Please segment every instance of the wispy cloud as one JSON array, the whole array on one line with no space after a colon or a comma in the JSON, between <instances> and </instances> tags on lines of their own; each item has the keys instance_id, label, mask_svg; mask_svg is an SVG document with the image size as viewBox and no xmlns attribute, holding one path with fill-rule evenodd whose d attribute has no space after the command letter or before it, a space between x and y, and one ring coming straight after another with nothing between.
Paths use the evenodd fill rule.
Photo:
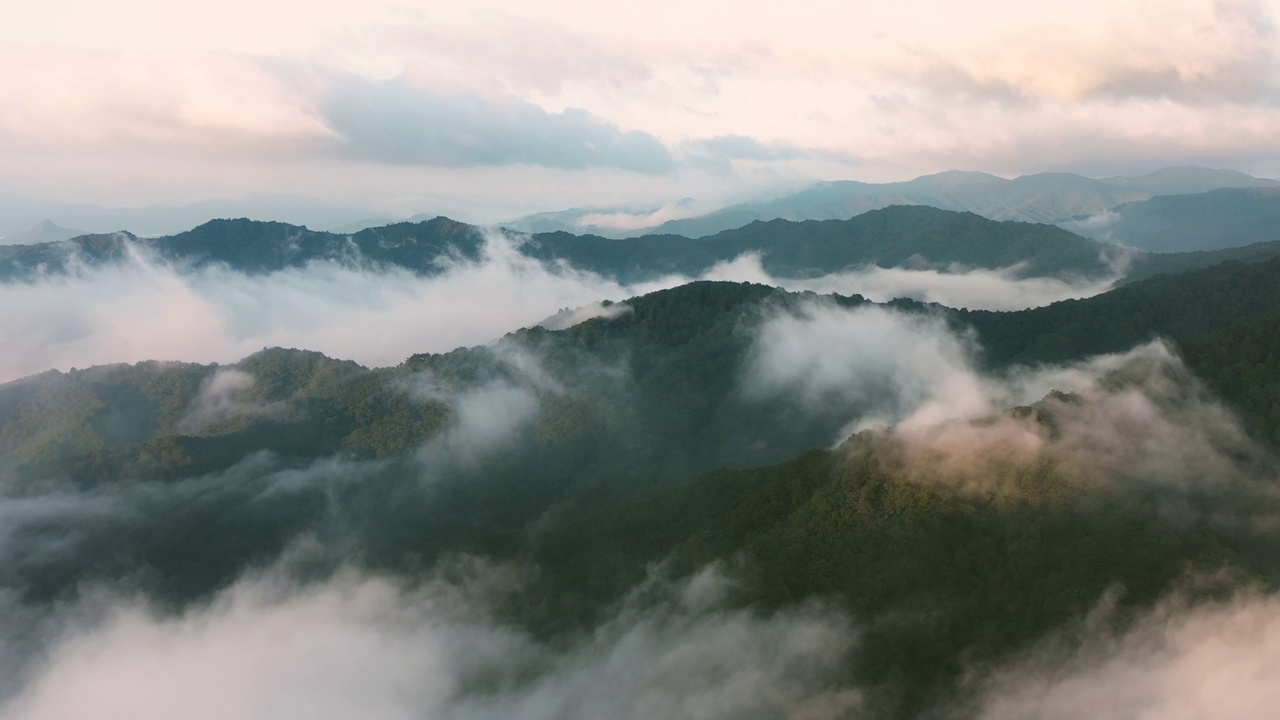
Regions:
<instances>
[{"instance_id":1,"label":"wispy cloud","mask_svg":"<svg viewBox=\"0 0 1280 720\"><path fill-rule=\"evenodd\" d=\"M499 568L481 568L462 583L438 579L407 589L389 581L348 572L318 586L298 586L281 574L247 577L209 604L170 618L130 599L97 598L98 609L63 608L60 634L24 689L0 706L14 720L189 717L372 718L380 720L415 716L452 719L653 718L836 718L859 705L859 694L839 688L839 666L852 641L851 631L839 613L809 607L765 616L718 608L715 570L661 593L659 602L635 600L589 635L566 645L549 645L497 620L491 606L511 582Z\"/></svg>"}]
</instances>

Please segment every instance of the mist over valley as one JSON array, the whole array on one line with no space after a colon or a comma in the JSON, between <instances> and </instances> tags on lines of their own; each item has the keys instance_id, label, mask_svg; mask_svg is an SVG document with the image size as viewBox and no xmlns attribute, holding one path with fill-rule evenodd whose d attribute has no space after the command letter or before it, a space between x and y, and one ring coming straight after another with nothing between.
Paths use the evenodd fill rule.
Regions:
<instances>
[{"instance_id":1,"label":"mist over valley","mask_svg":"<svg viewBox=\"0 0 1280 720\"><path fill-rule=\"evenodd\" d=\"M500 0L296 4L293 0L72 3L12 0L0 51L0 573L0 720L590 720L1037 720L1273 717L1280 696L1280 122L1275 0L951 4L914 0L888 5L665 3L636 6Z\"/></svg>"}]
</instances>

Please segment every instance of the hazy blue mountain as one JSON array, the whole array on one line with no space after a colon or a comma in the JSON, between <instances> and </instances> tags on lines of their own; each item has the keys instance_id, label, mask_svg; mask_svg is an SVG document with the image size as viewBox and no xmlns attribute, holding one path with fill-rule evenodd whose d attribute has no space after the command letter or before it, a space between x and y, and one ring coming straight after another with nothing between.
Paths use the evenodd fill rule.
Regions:
<instances>
[{"instance_id":1,"label":"hazy blue mountain","mask_svg":"<svg viewBox=\"0 0 1280 720\"><path fill-rule=\"evenodd\" d=\"M1124 284L1161 274L1174 275L1192 270L1210 267L1225 262L1254 263L1280 256L1280 240L1268 242L1262 242L1239 247L1231 247L1218 250L1209 250L1186 252L1147 252L1134 255L1124 278L1117 284Z\"/></svg>"},{"instance_id":2,"label":"hazy blue mountain","mask_svg":"<svg viewBox=\"0 0 1280 720\"><path fill-rule=\"evenodd\" d=\"M558 222L561 230L607 235L677 234L697 238L760 220L845 219L872 210L899 204L919 204L950 210L971 212L993 219L1051 223L1078 216L1091 215L1123 203L1144 200L1161 194L1202 192L1223 187L1278 187L1280 181L1256 178L1235 171L1188 167L1168 168L1142 176L1095 179L1068 173L1044 173L1022 176L1011 180L980 172L950 171L902 182L880 183L837 181L819 183L799 192L770 200L739 203L705 215L666 222L658 226L626 232L579 224L583 211L541 215L539 227L550 230Z\"/></svg>"},{"instance_id":3,"label":"hazy blue mountain","mask_svg":"<svg viewBox=\"0 0 1280 720\"><path fill-rule=\"evenodd\" d=\"M100 233L126 229L140 236L160 236L182 231L216 217L248 217L266 220L282 220L297 224L323 228L340 228L366 219L371 214L366 210L341 207L303 197L284 195L274 195L229 199L219 199L179 205L156 205L127 208L107 207L85 203L69 203L19 197L0 197L0 236L23 232L46 219L66 227L83 228L85 232ZM383 222L375 219L362 227Z\"/></svg>"},{"instance_id":4,"label":"hazy blue mountain","mask_svg":"<svg viewBox=\"0 0 1280 720\"><path fill-rule=\"evenodd\" d=\"M1217 250L1280 240L1280 187L1253 187L1249 188L1225 188L1192 194L1162 195L1143 201L1126 203L1100 213L1059 223L1064 227L1087 237L1155 252L1183 252Z\"/></svg>"},{"instance_id":5,"label":"hazy blue mountain","mask_svg":"<svg viewBox=\"0 0 1280 720\"><path fill-rule=\"evenodd\" d=\"M43 220L34 227L24 231L11 234L0 238L0 244L31 245L63 241L87 234L81 230L75 230L61 227L48 220Z\"/></svg>"}]
</instances>

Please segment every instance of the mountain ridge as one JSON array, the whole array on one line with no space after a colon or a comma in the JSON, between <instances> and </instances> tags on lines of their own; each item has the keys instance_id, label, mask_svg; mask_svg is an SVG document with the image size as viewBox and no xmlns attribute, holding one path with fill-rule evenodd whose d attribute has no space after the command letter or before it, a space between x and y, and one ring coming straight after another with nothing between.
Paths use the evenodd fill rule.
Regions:
<instances>
[{"instance_id":1,"label":"mountain ridge","mask_svg":"<svg viewBox=\"0 0 1280 720\"><path fill-rule=\"evenodd\" d=\"M760 253L765 270L776 276L814 276L869 265L900 267L915 259L946 268L954 263L973 268L997 269L1022 264L1024 274L1103 276L1111 271L1104 255L1108 246L1049 225L992 221L971 213L956 213L923 206L893 206L845 220L791 222L776 220L725 231L701 240L666 234L616 239L556 232L525 237L499 230L522 254L546 262L566 261L575 266L629 283L676 273L692 277L745 254ZM440 217L421 223L397 223L346 235L313 231L302 226L242 219L215 219L178 235L141 239L128 234L94 236L34 246L0 246L0 280L17 280L37 272L64 271L73 255L89 265L121 259L126 243L150 250L166 261L191 264L223 263L243 272L272 272L322 259L401 267L420 274L438 273L442 261L455 256L472 261L479 260L487 230Z\"/></svg>"},{"instance_id":2,"label":"mountain ridge","mask_svg":"<svg viewBox=\"0 0 1280 720\"><path fill-rule=\"evenodd\" d=\"M1052 223L1082 215L1090 215L1126 202L1148 199L1157 195L1197 193L1224 187L1260 186L1277 187L1280 181L1253 177L1236 171L1191 167L1170 167L1139 176L1093 179L1071 173L1037 173L1008 179L982 172L953 170L899 182L825 181L780 198L734 204L703 215L620 232L603 227L574 225L578 219L594 212L566 212L560 229L619 237L668 232L697 238L744 225L752 220L785 219L844 219L867 211L896 204L922 204L949 210L970 211L992 219ZM551 229L553 212L538 215L544 229ZM505 225L524 228L519 220Z\"/></svg>"}]
</instances>

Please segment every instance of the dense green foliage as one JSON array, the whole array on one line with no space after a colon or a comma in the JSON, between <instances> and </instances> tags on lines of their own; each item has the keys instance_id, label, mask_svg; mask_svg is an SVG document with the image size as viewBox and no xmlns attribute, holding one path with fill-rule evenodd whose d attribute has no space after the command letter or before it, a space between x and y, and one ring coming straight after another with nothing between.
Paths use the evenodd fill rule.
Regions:
<instances>
[{"instance_id":1,"label":"dense green foliage","mask_svg":"<svg viewBox=\"0 0 1280 720\"><path fill-rule=\"evenodd\" d=\"M1276 447L1280 447L1280 313L1270 313L1260 316L1241 320L1218 332L1196 338L1182 344L1181 349L1187 363L1208 386L1227 400L1259 438Z\"/></svg>"},{"instance_id":2,"label":"dense green foliage","mask_svg":"<svg viewBox=\"0 0 1280 720\"><path fill-rule=\"evenodd\" d=\"M1271 582L1280 570L1271 540L1210 522L1211 508L1233 506L1233 517L1244 517L1241 506L1260 499L1209 494L1195 499L1201 514L1172 513L1162 490L1086 489L1070 479L1070 467L1047 457L1008 466L980 492L915 479L903 464L903 448L891 437L866 432L833 451L813 451L777 467L712 474L668 496L538 536L530 558L541 571L535 602L522 606L530 621L558 632L576 623L586 627L661 560L665 571L679 576L718 560L738 568L735 601L767 610L815 598L836 598L864 629L850 674L853 685L871 689L881 712L909 717L943 698L964 673L1013 651L1053 628L1088 613L1108 591L1116 594L1122 612L1145 607L1197 574L1227 567L1262 582Z\"/></svg>"},{"instance_id":3,"label":"dense green foliage","mask_svg":"<svg viewBox=\"0 0 1280 720\"><path fill-rule=\"evenodd\" d=\"M1214 250L1164 253L1142 253L1134 256L1120 285L1162 274L1172 275L1213 266L1226 262L1254 263L1280 256L1280 240Z\"/></svg>"},{"instance_id":4,"label":"dense green foliage","mask_svg":"<svg viewBox=\"0 0 1280 720\"><path fill-rule=\"evenodd\" d=\"M1030 364L1071 360L1094 354L1122 351L1158 336L1182 341L1215 332L1240 319L1280 311L1280 258L1260 263L1226 263L1179 275L1159 275L1091 298L1065 301L1020 312L956 311L956 322L976 328L988 363L995 368L1014 363Z\"/></svg>"}]
</instances>

